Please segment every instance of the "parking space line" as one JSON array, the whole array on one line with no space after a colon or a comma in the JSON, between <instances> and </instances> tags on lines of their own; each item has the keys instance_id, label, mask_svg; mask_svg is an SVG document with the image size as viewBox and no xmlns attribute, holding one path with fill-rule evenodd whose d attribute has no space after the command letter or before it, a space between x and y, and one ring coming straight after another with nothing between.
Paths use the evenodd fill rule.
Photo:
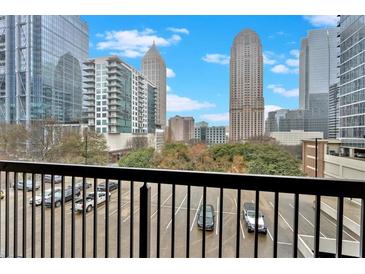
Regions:
<instances>
[{"instance_id":1,"label":"parking space line","mask_svg":"<svg viewBox=\"0 0 365 274\"><path fill-rule=\"evenodd\" d=\"M162 208L165 204L166 202L167 204L167 202L170 198L172 195L171 193L167 198L162 204L160 207ZM155 213L156 215L158 211L156 208L156 210L151 216L151 220L155 215Z\"/></svg>"},{"instance_id":2,"label":"parking space line","mask_svg":"<svg viewBox=\"0 0 365 274\"><path fill-rule=\"evenodd\" d=\"M303 218L314 228L314 226L302 213L298 210L299 215ZM324 238L328 238L321 232L320 233ZM294 206L293 205L289 203L289 206L294 209Z\"/></svg>"},{"instance_id":3,"label":"parking space line","mask_svg":"<svg viewBox=\"0 0 365 274\"><path fill-rule=\"evenodd\" d=\"M279 244L286 245L290 245L291 247L292 243L284 242L278 242L280 241L276 242Z\"/></svg>"},{"instance_id":4,"label":"parking space line","mask_svg":"<svg viewBox=\"0 0 365 274\"><path fill-rule=\"evenodd\" d=\"M279 210L278 209L278 214L287 225L292 232L293 232L293 229L286 220L281 214ZM271 201L269 203L272 208L274 208L274 206Z\"/></svg>"},{"instance_id":5,"label":"parking space line","mask_svg":"<svg viewBox=\"0 0 365 274\"><path fill-rule=\"evenodd\" d=\"M267 227L267 231L269 236L272 241L273 241L273 238L271 234L269 229Z\"/></svg>"},{"instance_id":6,"label":"parking space line","mask_svg":"<svg viewBox=\"0 0 365 274\"><path fill-rule=\"evenodd\" d=\"M241 231L243 238L244 239L245 239L245 235L243 229L241 218L240 219L240 225ZM235 198L234 199L235 204L236 206L236 210L238 207L237 202Z\"/></svg>"},{"instance_id":7,"label":"parking space line","mask_svg":"<svg viewBox=\"0 0 365 274\"><path fill-rule=\"evenodd\" d=\"M190 233L192 231L195 221L197 217L200 206L203 198L203 195L202 195L198 205L198 209L196 211L192 224L190 229Z\"/></svg>"},{"instance_id":8,"label":"parking space line","mask_svg":"<svg viewBox=\"0 0 365 274\"><path fill-rule=\"evenodd\" d=\"M130 214L122 221L125 222L130 219L131 214ZM133 214L133 215L137 213L138 211L139 213L140 208L139 208L135 210ZM151 197L151 200L159 194L157 193Z\"/></svg>"},{"instance_id":9,"label":"parking space line","mask_svg":"<svg viewBox=\"0 0 365 274\"><path fill-rule=\"evenodd\" d=\"M186 194L180 205L177 210L176 210L174 214L175 214L175 217L181 208L183 204L187 197L187 194ZM168 229L172 222L172 218L171 218L167 226L166 225L166 230Z\"/></svg>"}]
</instances>

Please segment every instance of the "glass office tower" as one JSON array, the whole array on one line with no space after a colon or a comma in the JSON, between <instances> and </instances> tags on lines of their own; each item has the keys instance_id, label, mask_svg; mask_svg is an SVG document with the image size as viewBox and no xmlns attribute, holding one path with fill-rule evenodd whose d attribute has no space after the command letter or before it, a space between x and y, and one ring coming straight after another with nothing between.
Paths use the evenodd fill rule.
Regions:
<instances>
[{"instance_id":1,"label":"glass office tower","mask_svg":"<svg viewBox=\"0 0 365 274\"><path fill-rule=\"evenodd\" d=\"M79 121L81 117L82 105L82 63L88 59L88 25L78 16L22 16L16 16L0 16L0 122L13 123L29 123L36 120L51 119L63 123Z\"/></svg>"},{"instance_id":2,"label":"glass office tower","mask_svg":"<svg viewBox=\"0 0 365 274\"><path fill-rule=\"evenodd\" d=\"M340 75L339 100L339 114L340 124L339 128L340 138L344 146L365 148L365 38L365 16L341 16L339 25L340 31Z\"/></svg>"}]
</instances>

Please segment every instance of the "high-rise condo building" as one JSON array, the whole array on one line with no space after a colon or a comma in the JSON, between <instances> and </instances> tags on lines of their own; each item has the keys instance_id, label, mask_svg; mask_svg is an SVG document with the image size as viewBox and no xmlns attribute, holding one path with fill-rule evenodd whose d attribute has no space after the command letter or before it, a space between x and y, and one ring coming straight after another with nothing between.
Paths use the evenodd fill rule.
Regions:
<instances>
[{"instance_id":1,"label":"high-rise condo building","mask_svg":"<svg viewBox=\"0 0 365 274\"><path fill-rule=\"evenodd\" d=\"M246 29L237 34L231 47L230 64L230 142L238 142L247 139L258 137L263 135L264 111L263 84L263 65L262 48L260 40L256 32Z\"/></svg>"},{"instance_id":2,"label":"high-rise condo building","mask_svg":"<svg viewBox=\"0 0 365 274\"><path fill-rule=\"evenodd\" d=\"M300 75L299 104L301 109L307 110L306 115L310 121L310 125L308 122L308 131L324 131L324 137L327 138L328 132L328 97L330 86L337 83L337 32L336 28L329 28L325 29L310 30L307 37L302 40L301 45L299 73Z\"/></svg>"},{"instance_id":3,"label":"high-rise condo building","mask_svg":"<svg viewBox=\"0 0 365 274\"><path fill-rule=\"evenodd\" d=\"M155 42L153 44L149 50L147 51L142 60L142 72L151 82L155 84L157 92L156 105L156 124L162 126L160 127L165 128L166 124L166 66L164 61L156 47Z\"/></svg>"},{"instance_id":4,"label":"high-rise condo building","mask_svg":"<svg viewBox=\"0 0 365 274\"><path fill-rule=\"evenodd\" d=\"M155 86L141 73L126 63L116 56L109 56L92 59L84 63L83 71L84 107L85 118L87 119L89 127L99 133L123 133L142 134L155 133L156 92Z\"/></svg>"},{"instance_id":5,"label":"high-rise condo building","mask_svg":"<svg viewBox=\"0 0 365 274\"><path fill-rule=\"evenodd\" d=\"M332 139L336 139L339 138L339 100L338 96L339 92L339 88L338 84L335 84L330 86L329 93L329 100L328 121L328 138Z\"/></svg>"},{"instance_id":6,"label":"high-rise condo building","mask_svg":"<svg viewBox=\"0 0 365 274\"><path fill-rule=\"evenodd\" d=\"M80 120L82 109L82 63L87 60L89 44L88 35L88 25L78 16L59 16L18 15L14 16L0 16L0 122L11 123L23 123L30 124L31 121L47 119L53 119L58 122L66 123Z\"/></svg>"},{"instance_id":7,"label":"high-rise condo building","mask_svg":"<svg viewBox=\"0 0 365 274\"><path fill-rule=\"evenodd\" d=\"M339 24L339 33L340 39L339 43L340 55L340 72L339 95L339 121L340 119L339 132L340 138L344 146L365 148L365 38L365 16L341 16Z\"/></svg>"}]
</instances>

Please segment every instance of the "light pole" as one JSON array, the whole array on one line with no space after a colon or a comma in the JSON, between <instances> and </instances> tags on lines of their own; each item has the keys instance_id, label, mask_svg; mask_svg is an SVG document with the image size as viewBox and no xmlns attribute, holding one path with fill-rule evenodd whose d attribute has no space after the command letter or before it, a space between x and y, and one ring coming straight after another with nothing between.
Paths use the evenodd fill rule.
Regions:
<instances>
[{"instance_id":1,"label":"light pole","mask_svg":"<svg viewBox=\"0 0 365 274\"><path fill-rule=\"evenodd\" d=\"M85 165L87 165L88 151L88 128L86 127L84 131L85 147Z\"/></svg>"}]
</instances>

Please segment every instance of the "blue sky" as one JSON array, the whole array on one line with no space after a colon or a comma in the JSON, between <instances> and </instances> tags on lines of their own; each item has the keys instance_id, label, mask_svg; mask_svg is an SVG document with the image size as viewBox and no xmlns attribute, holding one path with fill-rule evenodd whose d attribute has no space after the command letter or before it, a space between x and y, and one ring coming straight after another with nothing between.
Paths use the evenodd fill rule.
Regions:
<instances>
[{"instance_id":1,"label":"blue sky","mask_svg":"<svg viewBox=\"0 0 365 274\"><path fill-rule=\"evenodd\" d=\"M206 120L212 125L228 125L229 95L229 57L231 45L236 34L245 28L250 28L256 31L260 37L263 48L264 60L264 89L265 111L274 110L278 108L298 108L298 92L299 82L298 73L300 41L310 29L327 27L336 25L336 16L112 16L82 16L89 26L89 33L90 43L89 56L93 57L117 54L128 63L139 69L142 56L154 39L168 67L167 117L178 115L194 116L195 121Z\"/></svg>"}]
</instances>

